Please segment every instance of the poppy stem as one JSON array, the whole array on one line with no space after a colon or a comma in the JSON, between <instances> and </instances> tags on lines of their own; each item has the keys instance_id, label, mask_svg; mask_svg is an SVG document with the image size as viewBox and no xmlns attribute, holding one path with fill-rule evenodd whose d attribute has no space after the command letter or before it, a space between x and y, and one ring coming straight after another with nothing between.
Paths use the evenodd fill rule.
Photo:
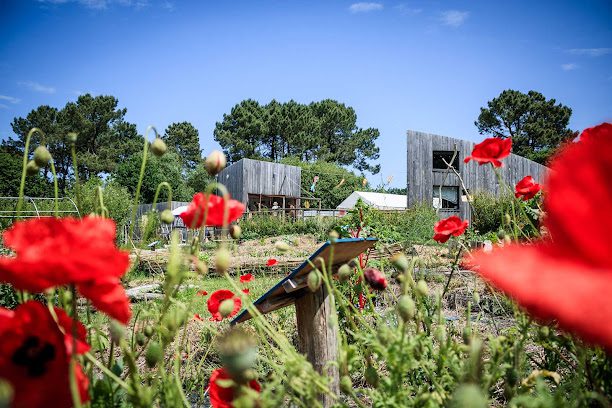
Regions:
<instances>
[{"instance_id":1,"label":"poppy stem","mask_svg":"<svg viewBox=\"0 0 612 408\"><path fill-rule=\"evenodd\" d=\"M77 207L79 214L82 210L81 198L80 183L77 163L75 143L71 143L71 155L73 168L75 179L75 192Z\"/></svg>"},{"instance_id":2,"label":"poppy stem","mask_svg":"<svg viewBox=\"0 0 612 408\"><path fill-rule=\"evenodd\" d=\"M75 285L70 285L70 288L72 296L72 343L71 358L69 366L69 385L74 407L79 408L81 407L81 399L77 384L76 371L77 335L77 324L78 320L77 303L77 295Z\"/></svg>"},{"instance_id":3,"label":"poppy stem","mask_svg":"<svg viewBox=\"0 0 612 408\"><path fill-rule=\"evenodd\" d=\"M38 131L44 138L44 134L39 128L33 128L27 133L24 150L22 169L22 172L19 191L18 200L16 208L16 218L18 218L20 214L23 204L26 174L26 169L28 161L29 151L29 147L32 135Z\"/></svg>"}]
</instances>

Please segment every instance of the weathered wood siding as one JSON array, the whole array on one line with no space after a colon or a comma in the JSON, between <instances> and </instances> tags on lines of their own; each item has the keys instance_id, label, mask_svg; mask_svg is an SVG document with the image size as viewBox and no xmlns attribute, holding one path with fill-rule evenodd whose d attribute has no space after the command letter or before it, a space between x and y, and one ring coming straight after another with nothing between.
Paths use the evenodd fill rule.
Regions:
<instances>
[{"instance_id":1,"label":"weathered wood siding","mask_svg":"<svg viewBox=\"0 0 612 408\"><path fill-rule=\"evenodd\" d=\"M461 186L457 176L451 172L447 175L446 170L433 170L433 151L458 151L459 161L459 171L467 189L472 193L479 191L488 191L498 195L501 190L495 173L489 165L480 166L477 162L471 161L467 164L463 162L464 158L470 155L475 144L474 142L433 134L408 130L407 135L407 195L409 207L422 202L432 205L433 185L454 186ZM504 166L500 169L503 180L512 187L525 176L530 175L538 182L543 182L547 168L540 164L517 155L512 154L507 158L503 160ZM461 187L460 190L459 211L440 209L440 216L446 216L456 213L466 219L471 219L468 203L461 201Z\"/></svg>"},{"instance_id":2,"label":"weathered wood siding","mask_svg":"<svg viewBox=\"0 0 612 408\"><path fill-rule=\"evenodd\" d=\"M243 159L224 169L218 176L218 181L226 186L232 197L246 204L248 200L248 194L277 195L296 198L301 196L300 192L301 188L301 167L249 159Z\"/></svg>"}]
</instances>

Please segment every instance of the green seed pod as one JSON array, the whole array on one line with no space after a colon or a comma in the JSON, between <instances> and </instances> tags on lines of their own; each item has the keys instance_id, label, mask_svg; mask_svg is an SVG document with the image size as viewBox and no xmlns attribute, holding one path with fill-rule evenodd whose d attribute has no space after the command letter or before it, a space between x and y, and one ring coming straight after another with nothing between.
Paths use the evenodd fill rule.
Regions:
<instances>
[{"instance_id":1,"label":"green seed pod","mask_svg":"<svg viewBox=\"0 0 612 408\"><path fill-rule=\"evenodd\" d=\"M73 144L76 143L78 136L78 134L74 132L69 132L67 135L67 139L69 143Z\"/></svg>"},{"instance_id":2,"label":"green seed pod","mask_svg":"<svg viewBox=\"0 0 612 408\"><path fill-rule=\"evenodd\" d=\"M488 407L488 403L487 398L479 387L473 384L461 384L453 394L450 404L450 407L455 408L484 408Z\"/></svg>"},{"instance_id":3,"label":"green seed pod","mask_svg":"<svg viewBox=\"0 0 612 408\"><path fill-rule=\"evenodd\" d=\"M480 296L478 291L474 291L473 295L473 299L475 304L479 304L480 302Z\"/></svg>"},{"instance_id":4,"label":"green seed pod","mask_svg":"<svg viewBox=\"0 0 612 408\"><path fill-rule=\"evenodd\" d=\"M414 302L410 296L406 295L402 295L399 300L397 305L397 309L398 313L403 321L406 322L412 319L415 315L415 311L416 311Z\"/></svg>"},{"instance_id":5,"label":"green seed pod","mask_svg":"<svg viewBox=\"0 0 612 408\"><path fill-rule=\"evenodd\" d=\"M213 176L217 174L225 168L227 161L225 155L221 152L217 150L213 150L206 159L204 164L206 169L209 174Z\"/></svg>"},{"instance_id":6,"label":"green seed pod","mask_svg":"<svg viewBox=\"0 0 612 408\"><path fill-rule=\"evenodd\" d=\"M220 248L216 254L215 263L217 272L221 274L225 273L229 269L231 257L230 252L224 248Z\"/></svg>"},{"instance_id":7,"label":"green seed pod","mask_svg":"<svg viewBox=\"0 0 612 408\"><path fill-rule=\"evenodd\" d=\"M171 224L173 223L175 218L171 210L167 209L164 209L160 214L160 220L165 224Z\"/></svg>"},{"instance_id":8,"label":"green seed pod","mask_svg":"<svg viewBox=\"0 0 612 408\"><path fill-rule=\"evenodd\" d=\"M464 327L462 335L464 343L467 344L469 344L472 336L472 331L470 327L466 326L467 327Z\"/></svg>"},{"instance_id":9,"label":"green seed pod","mask_svg":"<svg viewBox=\"0 0 612 408\"><path fill-rule=\"evenodd\" d=\"M151 144L151 151L155 156L159 157L163 156L166 152L167 150L167 146L165 142L160 138L158 136Z\"/></svg>"},{"instance_id":10,"label":"green seed pod","mask_svg":"<svg viewBox=\"0 0 612 408\"><path fill-rule=\"evenodd\" d=\"M123 338L125 338L125 327L120 323L113 319L111 319L109 326L110 335L111 339L115 345L118 345Z\"/></svg>"},{"instance_id":11,"label":"green seed pod","mask_svg":"<svg viewBox=\"0 0 612 408\"><path fill-rule=\"evenodd\" d=\"M229 233L231 237L235 240L237 240L241 237L242 233L242 230L240 226L236 224L232 224L229 229Z\"/></svg>"},{"instance_id":12,"label":"green seed pod","mask_svg":"<svg viewBox=\"0 0 612 408\"><path fill-rule=\"evenodd\" d=\"M372 387L376 389L379 383L379 376L376 369L370 364L368 364L365 371L365 377L364 375L366 382Z\"/></svg>"},{"instance_id":13,"label":"green seed pod","mask_svg":"<svg viewBox=\"0 0 612 408\"><path fill-rule=\"evenodd\" d=\"M435 339L441 344L442 344L446 343L446 339L447 339L446 335L446 331L444 327L442 326L438 326L435 330L434 335Z\"/></svg>"},{"instance_id":14,"label":"green seed pod","mask_svg":"<svg viewBox=\"0 0 612 408\"><path fill-rule=\"evenodd\" d=\"M144 335L149 338L153 335L154 331L153 327L151 326L146 326L144 329Z\"/></svg>"},{"instance_id":15,"label":"green seed pod","mask_svg":"<svg viewBox=\"0 0 612 408\"><path fill-rule=\"evenodd\" d=\"M117 376L121 376L123 372L124 366L123 360L119 357L115 360L115 361L111 368L112 372Z\"/></svg>"},{"instance_id":16,"label":"green seed pod","mask_svg":"<svg viewBox=\"0 0 612 408\"><path fill-rule=\"evenodd\" d=\"M140 346L143 346L146 342L146 336L142 333L138 332L140 333L137 333L135 339L136 339L136 343Z\"/></svg>"},{"instance_id":17,"label":"green seed pod","mask_svg":"<svg viewBox=\"0 0 612 408\"><path fill-rule=\"evenodd\" d=\"M38 173L40 169L38 165L36 164L34 160L29 160L26 166L26 173L28 176L32 176Z\"/></svg>"},{"instance_id":18,"label":"green seed pod","mask_svg":"<svg viewBox=\"0 0 612 408\"><path fill-rule=\"evenodd\" d=\"M317 291L321 286L322 284L322 279L321 275L318 270L313 270L308 274L307 279L307 284L310 290L313 292Z\"/></svg>"},{"instance_id":19,"label":"green seed pod","mask_svg":"<svg viewBox=\"0 0 612 408\"><path fill-rule=\"evenodd\" d=\"M219 306L219 311L220 315L224 317L228 317L233 311L235 304L234 300L230 299L226 299L221 302Z\"/></svg>"},{"instance_id":20,"label":"green seed pod","mask_svg":"<svg viewBox=\"0 0 612 408\"><path fill-rule=\"evenodd\" d=\"M338 277L341 282L345 282L349 280L353 274L353 270L348 264L344 264L339 267L338 272Z\"/></svg>"},{"instance_id":21,"label":"green seed pod","mask_svg":"<svg viewBox=\"0 0 612 408\"><path fill-rule=\"evenodd\" d=\"M160 344L154 341L150 342L145 354L145 358L147 365L151 368L155 367L158 362L162 359L163 350Z\"/></svg>"},{"instance_id":22,"label":"green seed pod","mask_svg":"<svg viewBox=\"0 0 612 408\"><path fill-rule=\"evenodd\" d=\"M550 330L548 326L541 326L538 331L538 333L540 340L545 341L543 340L547 340L550 334Z\"/></svg>"},{"instance_id":23,"label":"green seed pod","mask_svg":"<svg viewBox=\"0 0 612 408\"><path fill-rule=\"evenodd\" d=\"M429 291L427 284L424 280L419 280L416 287L416 291L419 295L424 297L428 295Z\"/></svg>"},{"instance_id":24,"label":"green seed pod","mask_svg":"<svg viewBox=\"0 0 612 408\"><path fill-rule=\"evenodd\" d=\"M397 253L391 257L391 263L399 270L403 272L405 272L409 267L409 262L406 256L402 253Z\"/></svg>"},{"instance_id":25,"label":"green seed pod","mask_svg":"<svg viewBox=\"0 0 612 408\"><path fill-rule=\"evenodd\" d=\"M289 244L285 241L283 240L279 240L275 242L275 247L278 251L283 253L288 251L290 248Z\"/></svg>"},{"instance_id":26,"label":"green seed pod","mask_svg":"<svg viewBox=\"0 0 612 408\"><path fill-rule=\"evenodd\" d=\"M51 155L45 146L38 146L34 151L34 157L33 157L36 164L40 167L44 167L48 165L51 159Z\"/></svg>"},{"instance_id":27,"label":"green seed pod","mask_svg":"<svg viewBox=\"0 0 612 408\"><path fill-rule=\"evenodd\" d=\"M351 376L346 375L341 377L340 382L340 388L342 392L348 395L352 394L353 390L352 385L352 381L350 377Z\"/></svg>"},{"instance_id":28,"label":"green seed pod","mask_svg":"<svg viewBox=\"0 0 612 408\"><path fill-rule=\"evenodd\" d=\"M510 225L512 221L511 217L509 213L506 213L505 216L505 221L507 225Z\"/></svg>"}]
</instances>

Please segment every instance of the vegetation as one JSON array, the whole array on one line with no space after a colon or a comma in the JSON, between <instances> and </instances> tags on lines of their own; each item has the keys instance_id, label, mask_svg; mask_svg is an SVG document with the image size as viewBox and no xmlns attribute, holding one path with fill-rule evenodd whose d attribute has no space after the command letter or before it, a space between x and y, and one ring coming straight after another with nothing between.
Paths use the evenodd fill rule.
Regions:
<instances>
[{"instance_id":1,"label":"vegetation","mask_svg":"<svg viewBox=\"0 0 612 408\"><path fill-rule=\"evenodd\" d=\"M569 107L556 103L555 99L546 99L540 92L530 91L526 94L513 90L505 90L497 97L488 102L486 107L481 108L479 116L475 123L480 134L503 138L512 138L514 153L540 163L545 163L559 146L574 139L577 134L568 128L569 121L572 111Z\"/></svg>"},{"instance_id":2,"label":"vegetation","mask_svg":"<svg viewBox=\"0 0 612 408\"><path fill-rule=\"evenodd\" d=\"M298 103L292 100L286 103L280 103L275 100L266 105L261 105L256 101L249 99L236 104L228 114L224 114L222 121L216 123L214 134L216 140L222 147L230 162L234 162L244 158L260 159L266 158L277 162L286 157L294 156L305 162L322 161L332 162L341 165L352 166L358 170L377 173L381 167L370 162L379 159L379 148L374 144L380 132L373 128L362 129L356 126L357 117L354 109L334 100L328 99L306 105Z\"/></svg>"}]
</instances>

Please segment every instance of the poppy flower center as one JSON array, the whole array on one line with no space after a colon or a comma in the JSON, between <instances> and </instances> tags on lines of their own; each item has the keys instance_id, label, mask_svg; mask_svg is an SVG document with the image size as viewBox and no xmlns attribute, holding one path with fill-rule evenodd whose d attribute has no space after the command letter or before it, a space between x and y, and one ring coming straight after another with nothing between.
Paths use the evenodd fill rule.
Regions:
<instances>
[{"instance_id":1,"label":"poppy flower center","mask_svg":"<svg viewBox=\"0 0 612 408\"><path fill-rule=\"evenodd\" d=\"M55 356L55 351L54 346L49 343L44 343L40 341L38 337L30 336L22 343L20 347L16 349L12 356L12 362L17 365L25 367L29 377L40 377L45 373L47 363L51 361Z\"/></svg>"}]
</instances>

